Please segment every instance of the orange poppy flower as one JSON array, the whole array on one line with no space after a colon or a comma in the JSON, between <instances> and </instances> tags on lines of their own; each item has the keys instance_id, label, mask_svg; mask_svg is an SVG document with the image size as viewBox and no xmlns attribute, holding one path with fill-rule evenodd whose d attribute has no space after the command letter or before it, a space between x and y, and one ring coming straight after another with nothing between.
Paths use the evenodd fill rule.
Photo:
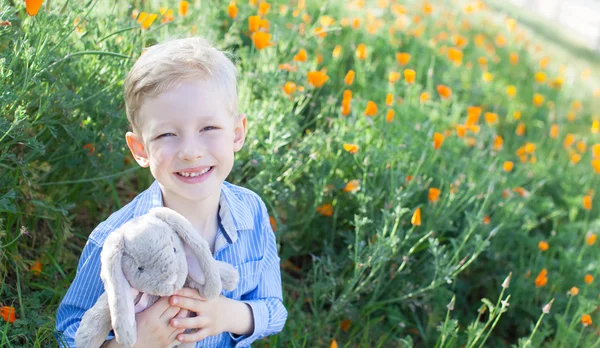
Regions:
<instances>
[{"instance_id":1,"label":"orange poppy flower","mask_svg":"<svg viewBox=\"0 0 600 348\"><path fill-rule=\"evenodd\" d=\"M346 100L351 100L352 98L352 91L350 90L344 90L343 95L343 99Z\"/></svg>"},{"instance_id":2,"label":"orange poppy flower","mask_svg":"<svg viewBox=\"0 0 600 348\"><path fill-rule=\"evenodd\" d=\"M258 50L261 50L270 46L275 46L273 45L275 44L270 41L272 35L268 33L264 32L254 32L251 37L254 45Z\"/></svg>"},{"instance_id":3,"label":"orange poppy flower","mask_svg":"<svg viewBox=\"0 0 600 348\"><path fill-rule=\"evenodd\" d=\"M342 115L346 116L350 114L351 110L351 100L349 99L343 99L342 102L342 112L341 110Z\"/></svg>"},{"instance_id":4,"label":"orange poppy flower","mask_svg":"<svg viewBox=\"0 0 600 348\"><path fill-rule=\"evenodd\" d=\"M395 115L395 111L391 109L387 111L386 117L386 121L387 123L391 123L393 120Z\"/></svg>"},{"instance_id":5,"label":"orange poppy flower","mask_svg":"<svg viewBox=\"0 0 600 348\"><path fill-rule=\"evenodd\" d=\"M594 144L591 148L592 152L592 156L595 160L596 159L600 158L600 143L596 144Z\"/></svg>"},{"instance_id":6,"label":"orange poppy flower","mask_svg":"<svg viewBox=\"0 0 600 348\"><path fill-rule=\"evenodd\" d=\"M308 73L308 82L313 86L316 88L319 88L330 79L329 78L324 72L320 71L311 71L309 72Z\"/></svg>"},{"instance_id":7,"label":"orange poppy flower","mask_svg":"<svg viewBox=\"0 0 600 348\"><path fill-rule=\"evenodd\" d=\"M348 182L343 189L343 192L347 192L354 193L360 190L360 181L358 180L352 180Z\"/></svg>"},{"instance_id":8,"label":"orange poppy flower","mask_svg":"<svg viewBox=\"0 0 600 348\"><path fill-rule=\"evenodd\" d=\"M597 235L594 233L588 232L586 236L586 244L590 246L594 245L597 239Z\"/></svg>"},{"instance_id":9,"label":"orange poppy flower","mask_svg":"<svg viewBox=\"0 0 600 348\"><path fill-rule=\"evenodd\" d=\"M332 53L332 57L335 58L339 58L341 55L342 49L341 45L336 45L333 50Z\"/></svg>"},{"instance_id":10,"label":"orange poppy flower","mask_svg":"<svg viewBox=\"0 0 600 348\"><path fill-rule=\"evenodd\" d=\"M452 94L452 89L447 86L441 84L436 87L438 93L442 99L447 100L451 98Z\"/></svg>"},{"instance_id":11,"label":"orange poppy flower","mask_svg":"<svg viewBox=\"0 0 600 348\"><path fill-rule=\"evenodd\" d=\"M520 122L517 127L515 134L519 136L523 136L526 128L524 123L522 122Z\"/></svg>"},{"instance_id":12,"label":"orange poppy flower","mask_svg":"<svg viewBox=\"0 0 600 348\"><path fill-rule=\"evenodd\" d=\"M600 159L593 159L592 161L591 159L591 164L596 174L600 174Z\"/></svg>"},{"instance_id":13,"label":"orange poppy flower","mask_svg":"<svg viewBox=\"0 0 600 348\"><path fill-rule=\"evenodd\" d=\"M296 90L296 84L292 82L286 82L284 86L283 87L284 92L288 95L289 95L293 94Z\"/></svg>"},{"instance_id":14,"label":"orange poppy flower","mask_svg":"<svg viewBox=\"0 0 600 348\"><path fill-rule=\"evenodd\" d=\"M581 318L581 322L584 327L586 327L592 324L592 319L590 315L588 314L583 314Z\"/></svg>"},{"instance_id":15,"label":"orange poppy flower","mask_svg":"<svg viewBox=\"0 0 600 348\"><path fill-rule=\"evenodd\" d=\"M266 16L271 6L270 4L264 1L259 4L258 14L261 16Z\"/></svg>"},{"instance_id":16,"label":"orange poppy flower","mask_svg":"<svg viewBox=\"0 0 600 348\"><path fill-rule=\"evenodd\" d=\"M16 319L15 312L16 314L15 308L11 306L4 306L0 307L0 315L7 322L13 324Z\"/></svg>"},{"instance_id":17,"label":"orange poppy flower","mask_svg":"<svg viewBox=\"0 0 600 348\"><path fill-rule=\"evenodd\" d=\"M179 14L182 16L186 16L188 12L189 6L189 2L187 1L180 1L179 6Z\"/></svg>"},{"instance_id":18,"label":"orange poppy flower","mask_svg":"<svg viewBox=\"0 0 600 348\"><path fill-rule=\"evenodd\" d=\"M391 85L392 84L396 82L400 79L401 76L400 73L396 72L390 72L389 75L388 81Z\"/></svg>"},{"instance_id":19,"label":"orange poppy flower","mask_svg":"<svg viewBox=\"0 0 600 348\"><path fill-rule=\"evenodd\" d=\"M494 140L494 149L497 151L501 150L501 149L503 146L503 138L499 135L497 135Z\"/></svg>"},{"instance_id":20,"label":"orange poppy flower","mask_svg":"<svg viewBox=\"0 0 600 348\"><path fill-rule=\"evenodd\" d=\"M519 58L518 54L513 52L513 53L510 54L509 59L510 63L513 65L514 65L518 64Z\"/></svg>"},{"instance_id":21,"label":"orange poppy flower","mask_svg":"<svg viewBox=\"0 0 600 348\"><path fill-rule=\"evenodd\" d=\"M138 18L138 22L140 22L143 29L147 29L151 26L158 16L158 15L153 13L149 14L142 12L141 14L140 12L140 17Z\"/></svg>"},{"instance_id":22,"label":"orange poppy flower","mask_svg":"<svg viewBox=\"0 0 600 348\"><path fill-rule=\"evenodd\" d=\"M591 284L594 280L594 277L590 274L586 274L584 278L584 282L587 284Z\"/></svg>"},{"instance_id":23,"label":"orange poppy flower","mask_svg":"<svg viewBox=\"0 0 600 348\"><path fill-rule=\"evenodd\" d=\"M536 107L540 107L543 104L544 100L544 96L538 93L535 93L533 97L533 103Z\"/></svg>"},{"instance_id":24,"label":"orange poppy flower","mask_svg":"<svg viewBox=\"0 0 600 348\"><path fill-rule=\"evenodd\" d=\"M459 65L462 63L463 55L462 51L453 47L452 47L448 49L447 53L448 59L454 63L455 65Z\"/></svg>"},{"instance_id":25,"label":"orange poppy flower","mask_svg":"<svg viewBox=\"0 0 600 348\"><path fill-rule=\"evenodd\" d=\"M344 150L350 153L351 154L356 154L359 150L359 149L358 145L353 144L349 143L345 143L343 146Z\"/></svg>"},{"instance_id":26,"label":"orange poppy flower","mask_svg":"<svg viewBox=\"0 0 600 348\"><path fill-rule=\"evenodd\" d=\"M345 319L347 320L343 320L340 324L340 328L343 332L347 332L348 331L350 327L351 321L350 319Z\"/></svg>"},{"instance_id":27,"label":"orange poppy flower","mask_svg":"<svg viewBox=\"0 0 600 348\"><path fill-rule=\"evenodd\" d=\"M558 130L558 125L554 124L551 127L550 132L550 136L552 139L556 139L558 137L558 133L559 129Z\"/></svg>"},{"instance_id":28,"label":"orange poppy flower","mask_svg":"<svg viewBox=\"0 0 600 348\"><path fill-rule=\"evenodd\" d=\"M420 95L419 99L421 104L425 103L427 101L430 99L430 94L427 92L422 92Z\"/></svg>"},{"instance_id":29,"label":"orange poppy flower","mask_svg":"<svg viewBox=\"0 0 600 348\"><path fill-rule=\"evenodd\" d=\"M547 251L549 248L549 244L545 241L540 241L538 244L538 248L543 252Z\"/></svg>"},{"instance_id":30,"label":"orange poppy flower","mask_svg":"<svg viewBox=\"0 0 600 348\"><path fill-rule=\"evenodd\" d=\"M355 53L357 58L361 60L365 60L367 57L367 49L365 44L363 43L362 43L357 46L356 53Z\"/></svg>"},{"instance_id":31,"label":"orange poppy flower","mask_svg":"<svg viewBox=\"0 0 600 348\"><path fill-rule=\"evenodd\" d=\"M316 208L317 213L322 214L320 215L328 217L333 215L333 208L331 204L330 203L326 203Z\"/></svg>"},{"instance_id":32,"label":"orange poppy flower","mask_svg":"<svg viewBox=\"0 0 600 348\"><path fill-rule=\"evenodd\" d=\"M419 208L417 208L414 212L411 219L411 224L415 226L420 226L421 224L421 209Z\"/></svg>"},{"instance_id":33,"label":"orange poppy flower","mask_svg":"<svg viewBox=\"0 0 600 348\"><path fill-rule=\"evenodd\" d=\"M331 339L330 343L330 347L328 348L338 348L338 345L336 339Z\"/></svg>"},{"instance_id":34,"label":"orange poppy flower","mask_svg":"<svg viewBox=\"0 0 600 348\"><path fill-rule=\"evenodd\" d=\"M490 125L496 124L498 121L498 115L495 113L490 112L486 112L484 115L484 117L487 123Z\"/></svg>"},{"instance_id":35,"label":"orange poppy flower","mask_svg":"<svg viewBox=\"0 0 600 348\"><path fill-rule=\"evenodd\" d=\"M442 145L445 137L444 136L444 135L438 132L434 132L433 137L433 146L435 150L439 149Z\"/></svg>"},{"instance_id":36,"label":"orange poppy flower","mask_svg":"<svg viewBox=\"0 0 600 348\"><path fill-rule=\"evenodd\" d=\"M482 107L473 106L469 106L467 109L467 118L466 125L469 126L477 124L482 111Z\"/></svg>"},{"instance_id":37,"label":"orange poppy flower","mask_svg":"<svg viewBox=\"0 0 600 348\"><path fill-rule=\"evenodd\" d=\"M521 116L521 112L519 111L514 111L513 113L513 117L515 120L519 120Z\"/></svg>"},{"instance_id":38,"label":"orange poppy flower","mask_svg":"<svg viewBox=\"0 0 600 348\"><path fill-rule=\"evenodd\" d=\"M547 275L547 271L544 267L544 269L542 269L538 275L535 280L535 286L538 287L542 287L546 285L548 281Z\"/></svg>"},{"instance_id":39,"label":"orange poppy flower","mask_svg":"<svg viewBox=\"0 0 600 348\"><path fill-rule=\"evenodd\" d=\"M405 66L409 62L411 58L411 54L403 52L398 52L400 53L396 53L396 58L397 60L400 65Z\"/></svg>"},{"instance_id":40,"label":"orange poppy flower","mask_svg":"<svg viewBox=\"0 0 600 348\"><path fill-rule=\"evenodd\" d=\"M373 101L369 100L365 109L365 115L368 116L375 116L378 110L377 106Z\"/></svg>"},{"instance_id":41,"label":"orange poppy flower","mask_svg":"<svg viewBox=\"0 0 600 348\"><path fill-rule=\"evenodd\" d=\"M349 70L346 75L344 79L344 83L347 85L352 85L353 82L355 77L355 73L353 70Z\"/></svg>"},{"instance_id":42,"label":"orange poppy flower","mask_svg":"<svg viewBox=\"0 0 600 348\"><path fill-rule=\"evenodd\" d=\"M441 191L437 188L430 188L428 192L428 198L429 202L435 202L439 200L439 196Z\"/></svg>"},{"instance_id":43,"label":"orange poppy flower","mask_svg":"<svg viewBox=\"0 0 600 348\"><path fill-rule=\"evenodd\" d=\"M43 0L25 0L26 10L27 14L30 16L35 16L39 11L43 3Z\"/></svg>"},{"instance_id":44,"label":"orange poppy flower","mask_svg":"<svg viewBox=\"0 0 600 348\"><path fill-rule=\"evenodd\" d=\"M238 12L238 7L237 7L235 2L231 2L228 6L227 8L228 16L232 19L233 19L237 16Z\"/></svg>"},{"instance_id":45,"label":"orange poppy flower","mask_svg":"<svg viewBox=\"0 0 600 348\"><path fill-rule=\"evenodd\" d=\"M569 295L573 296L577 296L579 293L579 288L578 288L574 286L569 290Z\"/></svg>"},{"instance_id":46,"label":"orange poppy flower","mask_svg":"<svg viewBox=\"0 0 600 348\"><path fill-rule=\"evenodd\" d=\"M265 29L263 30L268 31L270 27L270 23L269 20L265 19L261 19L259 23L259 28L261 29Z\"/></svg>"},{"instance_id":47,"label":"orange poppy flower","mask_svg":"<svg viewBox=\"0 0 600 348\"><path fill-rule=\"evenodd\" d=\"M584 209L589 211L590 210L592 209L592 197L589 195L585 195L583 199L583 205Z\"/></svg>"},{"instance_id":48,"label":"orange poppy flower","mask_svg":"<svg viewBox=\"0 0 600 348\"><path fill-rule=\"evenodd\" d=\"M563 147L566 149L568 149L575 141L574 135L569 133L569 134L566 135L564 140L563 143Z\"/></svg>"},{"instance_id":49,"label":"orange poppy flower","mask_svg":"<svg viewBox=\"0 0 600 348\"><path fill-rule=\"evenodd\" d=\"M35 275L40 275L42 271L43 267L43 266L39 260L36 260L30 267L30 271Z\"/></svg>"},{"instance_id":50,"label":"orange poppy flower","mask_svg":"<svg viewBox=\"0 0 600 348\"><path fill-rule=\"evenodd\" d=\"M261 20L260 16L249 16L248 19L248 30L252 33L258 31L259 29L260 24Z\"/></svg>"},{"instance_id":51,"label":"orange poppy flower","mask_svg":"<svg viewBox=\"0 0 600 348\"><path fill-rule=\"evenodd\" d=\"M409 84L413 84L415 80L416 74L416 73L414 70L410 69L405 69L404 72L404 77L407 83Z\"/></svg>"},{"instance_id":52,"label":"orange poppy flower","mask_svg":"<svg viewBox=\"0 0 600 348\"><path fill-rule=\"evenodd\" d=\"M307 60L307 53L305 49L300 49L296 55L295 55L293 60L295 61L306 62Z\"/></svg>"},{"instance_id":53,"label":"orange poppy flower","mask_svg":"<svg viewBox=\"0 0 600 348\"><path fill-rule=\"evenodd\" d=\"M394 98L392 93L387 93L386 98L386 106L392 106Z\"/></svg>"}]
</instances>

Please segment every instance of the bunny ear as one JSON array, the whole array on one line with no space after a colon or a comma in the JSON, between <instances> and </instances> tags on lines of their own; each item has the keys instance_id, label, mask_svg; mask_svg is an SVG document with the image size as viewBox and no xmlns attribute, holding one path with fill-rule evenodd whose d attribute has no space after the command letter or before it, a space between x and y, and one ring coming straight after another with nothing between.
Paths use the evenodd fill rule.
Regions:
<instances>
[{"instance_id":1,"label":"bunny ear","mask_svg":"<svg viewBox=\"0 0 600 348\"><path fill-rule=\"evenodd\" d=\"M182 240L191 250L198 262L200 274L196 275L200 278L204 275L204 282L202 295L207 298L214 298L218 296L222 289L220 274L207 242L202 238L187 219L178 213L168 208L158 207L150 210L150 214L152 214L169 225ZM190 269L190 273L195 270Z\"/></svg>"},{"instance_id":2,"label":"bunny ear","mask_svg":"<svg viewBox=\"0 0 600 348\"><path fill-rule=\"evenodd\" d=\"M110 311L112 327L114 331L117 342L126 345L133 345L136 340L136 330L134 304L134 300L131 288L122 270L122 256L124 248L123 228L128 228L124 226L110 234L106 239L101 254L101 275L104 285Z\"/></svg>"}]
</instances>

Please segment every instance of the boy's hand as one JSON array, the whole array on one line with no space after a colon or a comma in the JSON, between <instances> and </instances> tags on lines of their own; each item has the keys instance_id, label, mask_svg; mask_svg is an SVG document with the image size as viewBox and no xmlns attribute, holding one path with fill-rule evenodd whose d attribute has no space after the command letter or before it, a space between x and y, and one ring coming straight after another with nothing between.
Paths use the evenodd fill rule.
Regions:
<instances>
[{"instance_id":1,"label":"boy's hand","mask_svg":"<svg viewBox=\"0 0 600 348\"><path fill-rule=\"evenodd\" d=\"M188 288L183 288L175 293L170 299L170 304L191 312L195 312L198 316L185 318L176 318L171 321L171 326L180 329L186 329L191 328L200 330L193 333L176 335L176 338L182 342L197 342L209 336L218 335L225 331L240 335L251 333L253 330L253 323L252 312L249 306L245 303L229 299L221 295L215 299L209 300L202 298L196 289ZM239 327L234 327L231 321L235 321Z\"/></svg>"},{"instance_id":2,"label":"boy's hand","mask_svg":"<svg viewBox=\"0 0 600 348\"><path fill-rule=\"evenodd\" d=\"M186 317L189 311L169 305L169 297L162 297L150 307L141 312L136 313L137 341L133 348L142 347L156 347L160 348L167 347L171 347L175 344L179 343L176 339L177 335L184 331L184 329L176 328L169 325L170 321L176 317Z\"/></svg>"}]
</instances>

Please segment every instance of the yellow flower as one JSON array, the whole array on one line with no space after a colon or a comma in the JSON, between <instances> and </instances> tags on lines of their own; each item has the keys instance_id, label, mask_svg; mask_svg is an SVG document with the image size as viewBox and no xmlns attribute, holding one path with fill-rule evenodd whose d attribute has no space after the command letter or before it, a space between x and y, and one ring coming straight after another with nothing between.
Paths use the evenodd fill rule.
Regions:
<instances>
[{"instance_id":1,"label":"yellow flower","mask_svg":"<svg viewBox=\"0 0 600 348\"><path fill-rule=\"evenodd\" d=\"M307 53L305 49L300 49L298 53L295 56L293 60L295 61L306 62L307 60Z\"/></svg>"},{"instance_id":2,"label":"yellow flower","mask_svg":"<svg viewBox=\"0 0 600 348\"><path fill-rule=\"evenodd\" d=\"M359 150L359 149L358 145L353 144L349 143L345 143L343 146L344 150L350 153L351 154L356 154Z\"/></svg>"},{"instance_id":3,"label":"yellow flower","mask_svg":"<svg viewBox=\"0 0 600 348\"><path fill-rule=\"evenodd\" d=\"M422 104L426 102L426 101L430 99L430 94L427 92L422 92L419 97L421 105Z\"/></svg>"},{"instance_id":4,"label":"yellow flower","mask_svg":"<svg viewBox=\"0 0 600 348\"><path fill-rule=\"evenodd\" d=\"M535 79L537 83L541 83L545 82L546 78L546 74L545 73L540 71L535 74Z\"/></svg>"},{"instance_id":5,"label":"yellow flower","mask_svg":"<svg viewBox=\"0 0 600 348\"><path fill-rule=\"evenodd\" d=\"M421 210L422 209L418 208L414 211L412 218L411 219L411 224L415 226L420 226L421 224Z\"/></svg>"},{"instance_id":6,"label":"yellow flower","mask_svg":"<svg viewBox=\"0 0 600 348\"><path fill-rule=\"evenodd\" d=\"M597 235L594 233L588 232L586 235L586 244L590 246L591 246L595 243L597 239Z\"/></svg>"},{"instance_id":7,"label":"yellow flower","mask_svg":"<svg viewBox=\"0 0 600 348\"><path fill-rule=\"evenodd\" d=\"M332 53L332 57L337 59L338 58L340 57L342 50L342 49L341 45L336 45L333 50Z\"/></svg>"},{"instance_id":8,"label":"yellow flower","mask_svg":"<svg viewBox=\"0 0 600 348\"><path fill-rule=\"evenodd\" d=\"M261 19L259 16L249 16L248 19L248 29L250 32L254 32L258 31L260 25Z\"/></svg>"},{"instance_id":9,"label":"yellow flower","mask_svg":"<svg viewBox=\"0 0 600 348\"><path fill-rule=\"evenodd\" d=\"M509 85L507 88L507 93L509 97L514 97L516 94L516 87L513 85Z\"/></svg>"},{"instance_id":10,"label":"yellow flower","mask_svg":"<svg viewBox=\"0 0 600 348\"><path fill-rule=\"evenodd\" d=\"M589 195L585 195L583 199L583 205L584 209L589 211L590 210L592 209L592 197Z\"/></svg>"},{"instance_id":11,"label":"yellow flower","mask_svg":"<svg viewBox=\"0 0 600 348\"><path fill-rule=\"evenodd\" d=\"M533 99L533 104L537 107L539 107L543 104L544 100L544 96L538 93L535 93Z\"/></svg>"},{"instance_id":12,"label":"yellow flower","mask_svg":"<svg viewBox=\"0 0 600 348\"><path fill-rule=\"evenodd\" d=\"M261 16L266 16L271 6L270 4L264 1L263 1L259 3L259 5L258 14Z\"/></svg>"},{"instance_id":13,"label":"yellow flower","mask_svg":"<svg viewBox=\"0 0 600 348\"><path fill-rule=\"evenodd\" d=\"M393 121L395 114L394 110L391 109L387 111L386 118L386 122L389 123Z\"/></svg>"},{"instance_id":14,"label":"yellow flower","mask_svg":"<svg viewBox=\"0 0 600 348\"><path fill-rule=\"evenodd\" d=\"M359 44L356 50L356 54L357 58L361 60L365 60L367 57L367 52L366 45L362 43L360 44Z\"/></svg>"},{"instance_id":15,"label":"yellow flower","mask_svg":"<svg viewBox=\"0 0 600 348\"><path fill-rule=\"evenodd\" d=\"M579 293L579 288L578 288L574 286L569 290L569 295L573 296L577 296Z\"/></svg>"},{"instance_id":16,"label":"yellow flower","mask_svg":"<svg viewBox=\"0 0 600 348\"><path fill-rule=\"evenodd\" d=\"M390 72L389 75L388 81L391 85L392 84L396 82L400 79L401 76L400 73L396 72Z\"/></svg>"},{"instance_id":17,"label":"yellow flower","mask_svg":"<svg viewBox=\"0 0 600 348\"><path fill-rule=\"evenodd\" d=\"M394 98L392 93L388 93L386 96L386 106L392 106L393 104L393 102Z\"/></svg>"},{"instance_id":18,"label":"yellow flower","mask_svg":"<svg viewBox=\"0 0 600 348\"><path fill-rule=\"evenodd\" d=\"M296 84L292 82L286 82L283 88L285 93L288 95L289 95L293 94L296 90Z\"/></svg>"},{"instance_id":19,"label":"yellow flower","mask_svg":"<svg viewBox=\"0 0 600 348\"><path fill-rule=\"evenodd\" d=\"M484 115L486 122L490 125L496 124L498 121L498 115L495 113L490 112L486 112Z\"/></svg>"},{"instance_id":20,"label":"yellow flower","mask_svg":"<svg viewBox=\"0 0 600 348\"><path fill-rule=\"evenodd\" d=\"M538 248L543 252L547 251L549 248L549 244L545 241L540 241L538 244Z\"/></svg>"},{"instance_id":21,"label":"yellow flower","mask_svg":"<svg viewBox=\"0 0 600 348\"><path fill-rule=\"evenodd\" d=\"M151 13L144 17L143 21L141 23L142 28L144 29L148 29L156 19L158 16L157 14L153 13ZM143 11L140 15L141 18L141 16L144 12Z\"/></svg>"},{"instance_id":22,"label":"yellow flower","mask_svg":"<svg viewBox=\"0 0 600 348\"><path fill-rule=\"evenodd\" d=\"M558 125L554 124L551 127L550 133L550 137L553 139L556 139L558 136L558 132L559 130Z\"/></svg>"},{"instance_id":23,"label":"yellow flower","mask_svg":"<svg viewBox=\"0 0 600 348\"><path fill-rule=\"evenodd\" d=\"M591 284L594 280L594 277L590 274L586 274L584 278L584 282L587 284Z\"/></svg>"},{"instance_id":24,"label":"yellow flower","mask_svg":"<svg viewBox=\"0 0 600 348\"><path fill-rule=\"evenodd\" d=\"M405 66L410 61L411 57L412 56L408 53L402 52L398 52L400 53L396 53L396 58L399 64L403 66Z\"/></svg>"}]
</instances>

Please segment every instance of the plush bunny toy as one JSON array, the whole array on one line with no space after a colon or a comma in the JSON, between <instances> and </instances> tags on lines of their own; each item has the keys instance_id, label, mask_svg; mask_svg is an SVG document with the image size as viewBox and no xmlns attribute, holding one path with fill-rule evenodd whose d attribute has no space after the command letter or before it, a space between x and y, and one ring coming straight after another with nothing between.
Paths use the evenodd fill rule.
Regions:
<instances>
[{"instance_id":1,"label":"plush bunny toy","mask_svg":"<svg viewBox=\"0 0 600 348\"><path fill-rule=\"evenodd\" d=\"M113 232L106 238L101 255L101 276L105 290L93 307L84 314L75 339L76 347L101 347L112 327L117 342L129 348L137 342L136 331L135 314L152 305L162 296L169 296L184 286L197 289L202 297L209 299L215 298L220 295L222 289L233 290L237 285L239 275L233 266L214 259L207 242L199 236L189 221L173 210L163 207L150 209L149 213L129 221ZM181 345L183 347L193 347L194 343Z\"/></svg>"}]
</instances>

